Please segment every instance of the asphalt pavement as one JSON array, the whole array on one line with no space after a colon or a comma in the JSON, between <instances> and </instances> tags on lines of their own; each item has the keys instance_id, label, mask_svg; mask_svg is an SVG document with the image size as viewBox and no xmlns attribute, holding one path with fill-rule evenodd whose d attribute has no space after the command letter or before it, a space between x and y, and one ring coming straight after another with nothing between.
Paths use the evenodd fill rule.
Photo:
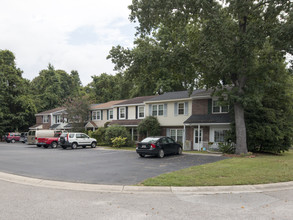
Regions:
<instances>
[{"instance_id":1,"label":"asphalt pavement","mask_svg":"<svg viewBox=\"0 0 293 220\"><path fill-rule=\"evenodd\" d=\"M220 156L213 156L189 154L165 156L164 158L151 157L141 158L134 151L112 150L101 149L98 147L94 149L90 148L71 149L65 150L59 148L55 149L47 148L40 148L33 145L28 145L20 143L2 143L0 145L0 172L2 172L40 179L80 183L115 185L134 185L148 178L157 176L164 173L171 172L193 166L219 161L227 158Z\"/></svg>"}]
</instances>

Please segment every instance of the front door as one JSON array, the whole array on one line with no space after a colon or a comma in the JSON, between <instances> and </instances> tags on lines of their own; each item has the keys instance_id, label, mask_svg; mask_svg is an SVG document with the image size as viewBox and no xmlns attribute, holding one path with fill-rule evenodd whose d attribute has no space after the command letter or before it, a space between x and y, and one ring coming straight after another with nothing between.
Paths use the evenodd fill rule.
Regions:
<instances>
[{"instance_id":1,"label":"front door","mask_svg":"<svg viewBox=\"0 0 293 220\"><path fill-rule=\"evenodd\" d=\"M193 148L194 150L198 150L200 151L203 146L203 142L202 138L203 130L201 129L198 130L198 128L194 128L194 143ZM200 132L197 131L201 130L200 131Z\"/></svg>"}]
</instances>

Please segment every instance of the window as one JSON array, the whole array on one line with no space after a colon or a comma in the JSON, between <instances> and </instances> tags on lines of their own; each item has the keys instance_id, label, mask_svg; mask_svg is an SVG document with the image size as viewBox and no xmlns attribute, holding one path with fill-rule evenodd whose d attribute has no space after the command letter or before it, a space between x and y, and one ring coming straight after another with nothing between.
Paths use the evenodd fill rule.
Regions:
<instances>
[{"instance_id":1,"label":"window","mask_svg":"<svg viewBox=\"0 0 293 220\"><path fill-rule=\"evenodd\" d=\"M219 103L219 101L215 100L213 102L213 113L228 113L229 109L229 105L220 106Z\"/></svg>"},{"instance_id":2,"label":"window","mask_svg":"<svg viewBox=\"0 0 293 220\"><path fill-rule=\"evenodd\" d=\"M113 109L112 109L110 110L109 111L109 116L108 117L110 120L113 119Z\"/></svg>"},{"instance_id":3,"label":"window","mask_svg":"<svg viewBox=\"0 0 293 220\"><path fill-rule=\"evenodd\" d=\"M92 120L101 120L101 111L93 111L92 114Z\"/></svg>"},{"instance_id":4,"label":"window","mask_svg":"<svg viewBox=\"0 0 293 220\"><path fill-rule=\"evenodd\" d=\"M152 116L160 116L164 115L164 105L162 104L158 104L160 105L153 105L152 108Z\"/></svg>"},{"instance_id":5,"label":"window","mask_svg":"<svg viewBox=\"0 0 293 220\"><path fill-rule=\"evenodd\" d=\"M145 109L144 106L139 106L138 109L138 118L144 118L144 113Z\"/></svg>"},{"instance_id":6,"label":"window","mask_svg":"<svg viewBox=\"0 0 293 220\"><path fill-rule=\"evenodd\" d=\"M48 115L44 115L43 118L43 123L48 123L49 121L49 116Z\"/></svg>"},{"instance_id":7,"label":"window","mask_svg":"<svg viewBox=\"0 0 293 220\"><path fill-rule=\"evenodd\" d=\"M183 143L183 129L171 129L170 132L170 137L174 140L179 143Z\"/></svg>"},{"instance_id":8,"label":"window","mask_svg":"<svg viewBox=\"0 0 293 220\"><path fill-rule=\"evenodd\" d=\"M55 123L57 124L61 123L61 115L56 115L55 118Z\"/></svg>"},{"instance_id":9,"label":"window","mask_svg":"<svg viewBox=\"0 0 293 220\"><path fill-rule=\"evenodd\" d=\"M225 142L225 138L228 130L215 130L214 133L214 141L217 142Z\"/></svg>"},{"instance_id":10,"label":"window","mask_svg":"<svg viewBox=\"0 0 293 220\"><path fill-rule=\"evenodd\" d=\"M97 111L97 120L101 120L101 111Z\"/></svg>"},{"instance_id":11,"label":"window","mask_svg":"<svg viewBox=\"0 0 293 220\"><path fill-rule=\"evenodd\" d=\"M184 115L185 111L184 105L185 107L184 103L178 103L178 115Z\"/></svg>"},{"instance_id":12,"label":"window","mask_svg":"<svg viewBox=\"0 0 293 220\"><path fill-rule=\"evenodd\" d=\"M98 112L94 111L92 113L92 120L96 120L97 118L97 113Z\"/></svg>"},{"instance_id":13,"label":"window","mask_svg":"<svg viewBox=\"0 0 293 220\"><path fill-rule=\"evenodd\" d=\"M121 119L125 119L126 117L125 111L125 107L121 107L120 109L119 107L119 118Z\"/></svg>"}]
</instances>

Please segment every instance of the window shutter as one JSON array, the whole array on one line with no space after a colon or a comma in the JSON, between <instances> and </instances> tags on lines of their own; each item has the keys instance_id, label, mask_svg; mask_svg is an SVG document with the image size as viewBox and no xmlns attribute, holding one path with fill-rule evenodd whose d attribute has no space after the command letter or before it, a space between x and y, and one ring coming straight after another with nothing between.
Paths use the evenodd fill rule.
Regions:
<instances>
[{"instance_id":1,"label":"window shutter","mask_svg":"<svg viewBox=\"0 0 293 220\"><path fill-rule=\"evenodd\" d=\"M107 110L107 120L109 120L109 110Z\"/></svg>"},{"instance_id":2,"label":"window shutter","mask_svg":"<svg viewBox=\"0 0 293 220\"><path fill-rule=\"evenodd\" d=\"M103 110L101 110L101 120L103 120Z\"/></svg>"},{"instance_id":3,"label":"window shutter","mask_svg":"<svg viewBox=\"0 0 293 220\"><path fill-rule=\"evenodd\" d=\"M126 107L126 114L125 112L126 116L125 118L128 119L128 107Z\"/></svg>"},{"instance_id":4,"label":"window shutter","mask_svg":"<svg viewBox=\"0 0 293 220\"><path fill-rule=\"evenodd\" d=\"M176 101L174 104L174 116L177 116L178 114L178 104Z\"/></svg>"},{"instance_id":5,"label":"window shutter","mask_svg":"<svg viewBox=\"0 0 293 220\"><path fill-rule=\"evenodd\" d=\"M136 119L138 119L138 106L136 106L135 115Z\"/></svg>"},{"instance_id":6,"label":"window shutter","mask_svg":"<svg viewBox=\"0 0 293 220\"><path fill-rule=\"evenodd\" d=\"M152 105L150 103L149 108L149 116L152 116Z\"/></svg>"},{"instance_id":7,"label":"window shutter","mask_svg":"<svg viewBox=\"0 0 293 220\"><path fill-rule=\"evenodd\" d=\"M188 115L188 104L190 103L186 102L185 101L184 114L184 115Z\"/></svg>"},{"instance_id":8,"label":"window shutter","mask_svg":"<svg viewBox=\"0 0 293 220\"><path fill-rule=\"evenodd\" d=\"M117 107L117 120L119 120L119 107Z\"/></svg>"},{"instance_id":9,"label":"window shutter","mask_svg":"<svg viewBox=\"0 0 293 220\"><path fill-rule=\"evenodd\" d=\"M167 103L165 103L164 106L164 117L167 117Z\"/></svg>"},{"instance_id":10,"label":"window shutter","mask_svg":"<svg viewBox=\"0 0 293 220\"><path fill-rule=\"evenodd\" d=\"M212 99L209 99L208 102L208 114L211 114L212 112Z\"/></svg>"}]
</instances>

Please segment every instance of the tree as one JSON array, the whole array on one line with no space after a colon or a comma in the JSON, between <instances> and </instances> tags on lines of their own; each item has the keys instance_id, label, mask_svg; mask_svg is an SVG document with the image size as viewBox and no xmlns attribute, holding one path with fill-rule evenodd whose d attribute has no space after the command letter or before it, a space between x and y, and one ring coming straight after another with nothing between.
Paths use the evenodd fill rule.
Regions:
<instances>
[{"instance_id":1,"label":"tree","mask_svg":"<svg viewBox=\"0 0 293 220\"><path fill-rule=\"evenodd\" d=\"M141 135L148 136L156 136L160 135L160 123L159 123L157 118L153 116L148 116L142 120L139 124L138 127L138 131Z\"/></svg>"},{"instance_id":2,"label":"tree","mask_svg":"<svg viewBox=\"0 0 293 220\"><path fill-rule=\"evenodd\" d=\"M10 51L6 50L0 50L0 111L0 135L5 132L23 130L27 130L30 125L35 118L36 108L33 98L30 94L29 85L29 81L22 78L22 71L16 67L14 54Z\"/></svg>"},{"instance_id":3,"label":"tree","mask_svg":"<svg viewBox=\"0 0 293 220\"><path fill-rule=\"evenodd\" d=\"M57 107L59 107L66 98L79 96L81 88L79 76L77 71L72 71L70 75L62 70L56 70L50 63L47 70L41 70L38 76L32 80L31 85L32 91L35 97L36 102L39 112Z\"/></svg>"},{"instance_id":4,"label":"tree","mask_svg":"<svg viewBox=\"0 0 293 220\"><path fill-rule=\"evenodd\" d=\"M80 131L78 132L84 131L86 122L88 121L89 115L89 107L90 105L88 97L84 96L80 97L68 98L64 105L66 109L66 116L68 121L71 125L73 131Z\"/></svg>"},{"instance_id":5,"label":"tree","mask_svg":"<svg viewBox=\"0 0 293 220\"><path fill-rule=\"evenodd\" d=\"M138 33L143 39L147 36L151 37L162 30L171 37L164 37L168 40L165 46L168 51L173 51L180 48L184 51L188 51L190 55L190 60L194 68L191 75L187 75L191 82L193 79L200 86L222 89L228 95L235 113L236 149L236 154L247 153L247 148L246 127L244 114L246 106L255 99L259 99L256 93L250 95L251 86L256 79L261 79L265 74L258 75L256 69L259 58L258 53L268 44L272 47L275 52L284 57L286 51L292 54L292 3L288 0L274 0L270 1L262 0L258 1L248 0L237 0L217 1L205 0L201 1L187 0L163 0L159 1L151 0L133 0L130 7L131 11L130 20L139 22ZM184 36L183 42L172 36ZM225 85L232 85L232 90L225 90ZM179 73L185 75L185 72ZM279 39L283 39L281 43Z\"/></svg>"},{"instance_id":6,"label":"tree","mask_svg":"<svg viewBox=\"0 0 293 220\"><path fill-rule=\"evenodd\" d=\"M130 96L129 92L132 87L131 82L127 81L123 75L118 73L119 74L113 75L109 75L105 73L103 73L99 76L92 76L93 81L89 84L85 90L89 95L91 100L96 103L102 103L107 102L113 100L118 100L123 99L130 98Z\"/></svg>"}]
</instances>

